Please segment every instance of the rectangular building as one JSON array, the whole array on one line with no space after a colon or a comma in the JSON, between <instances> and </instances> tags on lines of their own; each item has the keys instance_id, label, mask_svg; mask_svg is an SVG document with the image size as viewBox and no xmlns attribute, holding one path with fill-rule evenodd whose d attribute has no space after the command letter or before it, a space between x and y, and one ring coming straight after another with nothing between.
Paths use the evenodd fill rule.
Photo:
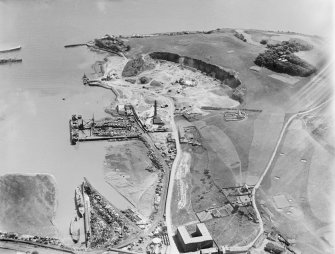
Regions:
<instances>
[{"instance_id":1,"label":"rectangular building","mask_svg":"<svg viewBox=\"0 0 335 254\"><path fill-rule=\"evenodd\" d=\"M180 249L184 252L190 252L212 247L213 245L213 240L204 223L201 223L196 225L196 230L191 236L184 225L177 228L177 235L176 235Z\"/></svg>"}]
</instances>

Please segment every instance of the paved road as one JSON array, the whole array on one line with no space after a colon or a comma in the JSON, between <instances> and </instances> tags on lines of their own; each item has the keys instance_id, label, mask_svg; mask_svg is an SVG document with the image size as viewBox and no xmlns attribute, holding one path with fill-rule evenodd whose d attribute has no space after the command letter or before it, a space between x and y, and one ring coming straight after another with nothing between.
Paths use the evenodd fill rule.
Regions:
<instances>
[{"instance_id":1,"label":"paved road","mask_svg":"<svg viewBox=\"0 0 335 254\"><path fill-rule=\"evenodd\" d=\"M177 153L171 169L169 185L167 198L166 203L166 220L167 230L169 238L170 244L170 248L168 249L169 253L173 254L174 253L179 253L173 239L174 232L173 231L172 222L171 209L171 205L173 193L174 181L176 173L177 168L179 164L181 156L181 148L179 140L178 129L176 124L174 120L174 109L175 111L174 103L172 99L169 99L169 106L171 118L171 122L172 132L173 132L176 143L176 145Z\"/></svg>"}]
</instances>

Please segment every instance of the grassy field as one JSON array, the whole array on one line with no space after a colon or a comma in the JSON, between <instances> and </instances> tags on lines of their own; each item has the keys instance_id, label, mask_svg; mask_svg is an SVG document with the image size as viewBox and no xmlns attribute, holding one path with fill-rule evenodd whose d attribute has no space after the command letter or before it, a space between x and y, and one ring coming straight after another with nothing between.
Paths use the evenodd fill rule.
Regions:
<instances>
[{"instance_id":1,"label":"grassy field","mask_svg":"<svg viewBox=\"0 0 335 254\"><path fill-rule=\"evenodd\" d=\"M258 179L264 170L268 161L269 160L274 148L277 141L284 122L284 114L280 113L272 113L262 112L257 118L254 122L254 128L253 139L250 148L248 161L249 163L247 172L245 172L244 177L244 181L248 184L252 185L256 183Z\"/></svg>"},{"instance_id":2,"label":"grassy field","mask_svg":"<svg viewBox=\"0 0 335 254\"><path fill-rule=\"evenodd\" d=\"M17 232L21 234L56 237L58 236L57 231L53 223L54 218L57 205L56 186L55 180L51 175L41 174L31 175L9 174L0 177L0 230L6 232Z\"/></svg>"},{"instance_id":3,"label":"grassy field","mask_svg":"<svg viewBox=\"0 0 335 254\"><path fill-rule=\"evenodd\" d=\"M331 201L333 192L332 189L334 177L334 173L332 172L333 156L319 144L311 138L300 120L296 120L290 127L281 146L280 150L276 156L274 166L270 169L261 185L261 190L257 200L265 200L265 205L272 215L272 222L268 225L274 225L278 230L289 238L293 238L297 240L297 246L304 253L333 253L333 250L327 240L331 234L330 227L333 223ZM282 207L276 202L274 197L280 196L285 200Z\"/></svg>"},{"instance_id":4,"label":"grassy field","mask_svg":"<svg viewBox=\"0 0 335 254\"><path fill-rule=\"evenodd\" d=\"M215 183L212 173L205 174L207 169L210 173L211 168L208 165L210 159L210 155L207 150L203 150L198 152L194 152L192 158L192 167L191 171L192 177L192 205L195 212L199 212L204 210L210 207L216 207L221 206L227 201L220 191L218 187Z\"/></svg>"},{"instance_id":5,"label":"grassy field","mask_svg":"<svg viewBox=\"0 0 335 254\"><path fill-rule=\"evenodd\" d=\"M254 127L254 123L257 118L259 114L258 112L247 112L248 115L246 119L242 121L232 121L228 122L224 120L222 113L218 114L215 116L210 116L204 120L206 123L206 125L211 125L215 126L225 133L230 140L234 147L232 149L236 150L240 163L242 174L248 170L249 166L249 156L251 145L252 145L255 128ZM237 162L234 167L238 166Z\"/></svg>"},{"instance_id":6,"label":"grassy field","mask_svg":"<svg viewBox=\"0 0 335 254\"><path fill-rule=\"evenodd\" d=\"M211 114L200 121L194 122L201 134L202 147L181 146L184 152L181 164L189 166L186 174L184 166L179 166L177 174L184 175L184 182L187 186L187 201L181 210L178 206L184 192L178 176L176 178L176 183L174 193L173 210L173 225L179 225L193 223L197 221L194 212L200 212L212 207L221 207L229 201L226 198L220 191L222 187L233 187L237 185L241 185L240 178L241 172L241 162L239 158L245 158L244 154L239 155L234 145L239 141L245 143L240 143L240 153L247 152L249 150L243 150L242 144L250 144L244 148L249 148L252 140L252 125L256 114L251 114L250 120L243 121L240 127L238 122L232 123L224 122L222 114ZM209 231L218 245L233 244L245 245L257 234L258 225L236 213L227 217L210 220L206 222ZM250 133L246 129L251 129L250 137L245 139L246 133L239 137L238 131ZM184 155L187 153L192 156L186 159ZM247 166L248 162L246 160L243 165Z\"/></svg>"},{"instance_id":7,"label":"grassy field","mask_svg":"<svg viewBox=\"0 0 335 254\"><path fill-rule=\"evenodd\" d=\"M239 246L243 246L249 243L253 239L255 238L257 234L259 229L257 224L251 222L244 217L236 213L232 215L221 218L213 219L205 222L205 224L209 230L214 240L218 246L224 246L222 245L231 246L235 245Z\"/></svg>"},{"instance_id":8,"label":"grassy field","mask_svg":"<svg viewBox=\"0 0 335 254\"><path fill-rule=\"evenodd\" d=\"M104 169L105 173L106 181L115 188L131 202L139 211L144 216L149 217L153 210L153 206L155 191L154 191L158 176L156 171L151 173L144 169L153 164L147 156L148 150L141 141L125 141L123 142L118 142L112 143L107 149L107 153L105 157L105 165Z\"/></svg>"}]
</instances>

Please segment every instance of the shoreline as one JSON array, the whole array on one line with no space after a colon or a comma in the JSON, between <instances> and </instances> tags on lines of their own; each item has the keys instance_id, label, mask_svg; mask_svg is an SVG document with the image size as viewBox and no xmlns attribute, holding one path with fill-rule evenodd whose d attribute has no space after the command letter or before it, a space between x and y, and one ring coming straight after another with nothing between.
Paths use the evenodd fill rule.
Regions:
<instances>
[{"instance_id":1,"label":"shoreline","mask_svg":"<svg viewBox=\"0 0 335 254\"><path fill-rule=\"evenodd\" d=\"M121 57L125 57L123 53L122 52L118 52L114 51L108 49L95 46L92 42L88 42L86 43L82 43L72 44L64 45L64 48L70 48L77 47L86 46L91 49L95 50L99 50L103 51L120 56Z\"/></svg>"}]
</instances>

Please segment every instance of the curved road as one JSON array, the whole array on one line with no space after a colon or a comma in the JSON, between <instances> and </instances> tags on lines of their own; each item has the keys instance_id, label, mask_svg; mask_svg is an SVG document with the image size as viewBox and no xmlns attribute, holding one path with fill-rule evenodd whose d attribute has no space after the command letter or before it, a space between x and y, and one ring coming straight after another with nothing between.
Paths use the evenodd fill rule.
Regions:
<instances>
[{"instance_id":1,"label":"curved road","mask_svg":"<svg viewBox=\"0 0 335 254\"><path fill-rule=\"evenodd\" d=\"M169 106L171 117L171 124L172 132L173 132L176 143L176 147L177 153L170 172L170 178L168 192L166 203L166 223L170 244L169 250L168 252L172 254L173 253L179 253L178 249L177 248L173 239L173 235L174 235L172 226L171 207L174 183L174 178L176 171L177 167L178 167L181 155L181 149L179 139L179 135L177 125L175 124L174 117L174 104L173 100L169 97Z\"/></svg>"}]
</instances>

